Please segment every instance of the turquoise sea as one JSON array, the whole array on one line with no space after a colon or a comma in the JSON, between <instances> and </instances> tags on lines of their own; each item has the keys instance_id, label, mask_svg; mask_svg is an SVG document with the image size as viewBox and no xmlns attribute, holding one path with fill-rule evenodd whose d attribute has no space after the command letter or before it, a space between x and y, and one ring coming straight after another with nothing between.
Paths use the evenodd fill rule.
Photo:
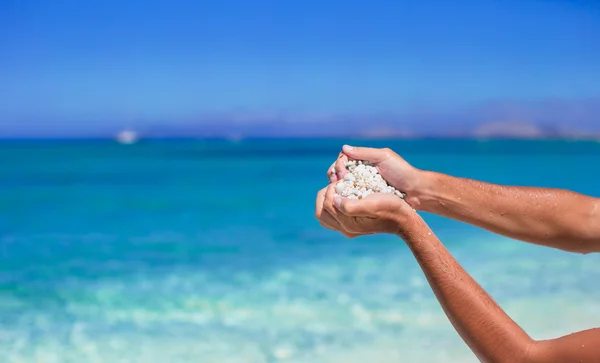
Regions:
<instances>
[{"instance_id":1,"label":"turquoise sea","mask_svg":"<svg viewBox=\"0 0 600 363\"><path fill-rule=\"evenodd\" d=\"M477 362L445 317L404 242L391 236L372 236L349 240L320 226L313 218L315 193L327 183L325 173L344 143L391 147L417 167L499 183L561 187L600 197L600 143L557 141L459 141L246 140L238 142L190 140L144 141L134 145L119 145L110 141L8 141L0 143L0 362L55 363L133 362L154 363L252 363ZM532 336L541 340L600 325L600 256L572 254L506 239L464 224L425 214L426 220L462 264Z\"/></svg>"}]
</instances>

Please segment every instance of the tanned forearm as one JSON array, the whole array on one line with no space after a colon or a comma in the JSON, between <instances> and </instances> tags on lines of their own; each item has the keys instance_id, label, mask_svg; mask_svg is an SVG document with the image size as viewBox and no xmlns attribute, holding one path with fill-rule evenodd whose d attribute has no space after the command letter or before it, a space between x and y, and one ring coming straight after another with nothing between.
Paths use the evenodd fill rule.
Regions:
<instances>
[{"instance_id":1,"label":"tanned forearm","mask_svg":"<svg viewBox=\"0 0 600 363\"><path fill-rule=\"evenodd\" d=\"M600 329L591 330L548 341L534 341L519 327L458 263L420 217L416 215L409 222L403 221L403 231L409 231L400 236L408 245L422 269L439 302L452 324L465 342L482 362L505 363L550 363L577 362L600 363ZM405 223L411 224L408 228Z\"/></svg>"},{"instance_id":2,"label":"tanned forearm","mask_svg":"<svg viewBox=\"0 0 600 363\"><path fill-rule=\"evenodd\" d=\"M444 216L478 226L504 236L568 251L581 253L600 252L600 199L594 198L566 190L541 188L501 186L473 180L454 177L438 173L423 172L423 187L416 197L420 204L414 207L420 210Z\"/></svg>"},{"instance_id":3,"label":"tanned forearm","mask_svg":"<svg viewBox=\"0 0 600 363\"><path fill-rule=\"evenodd\" d=\"M497 304L457 262L420 217L416 216L411 222L411 228L402 228L411 232L400 237L404 239L418 262L443 309L454 327L466 343L482 362L505 362L515 363L524 362L533 341Z\"/></svg>"}]
</instances>

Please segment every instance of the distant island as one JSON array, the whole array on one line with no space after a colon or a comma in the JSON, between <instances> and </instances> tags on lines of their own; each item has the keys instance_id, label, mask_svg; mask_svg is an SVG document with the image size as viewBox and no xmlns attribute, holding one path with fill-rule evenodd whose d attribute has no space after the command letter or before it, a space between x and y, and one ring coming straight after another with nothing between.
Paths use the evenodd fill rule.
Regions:
<instances>
[{"instance_id":1,"label":"distant island","mask_svg":"<svg viewBox=\"0 0 600 363\"><path fill-rule=\"evenodd\" d=\"M233 122L195 123L175 126L166 124L149 126L144 129L144 134L150 138L216 138L236 140L247 138L353 138L378 139L456 138L489 139L505 138L514 139L596 139L600 140L600 129L579 129L568 126L558 126L525 122L505 121L466 124L457 122L452 127L441 127L433 125L414 125L386 120L353 119L348 121L336 120L319 123L288 122L282 121L257 122L249 124L241 124Z\"/></svg>"},{"instance_id":2,"label":"distant island","mask_svg":"<svg viewBox=\"0 0 600 363\"><path fill-rule=\"evenodd\" d=\"M464 138L483 139L496 138L529 139L600 139L600 97L582 100L549 100L526 103L497 101L477 105L470 108L451 110L436 110L425 107L398 113L333 114L323 115L272 113L259 114L247 113L229 113L199 116L195 119L181 120L177 123L169 122L146 123L143 132L150 137L184 137L241 139L258 137L267 138L369 138L373 139L392 138L396 139L431 138Z\"/></svg>"},{"instance_id":3,"label":"distant island","mask_svg":"<svg viewBox=\"0 0 600 363\"><path fill-rule=\"evenodd\" d=\"M425 106L395 113L374 113L318 114L302 113L235 111L196 115L184 118L146 119L90 119L86 122L65 122L61 124L60 119L47 117L36 119L0 118L0 138L111 138L123 143L134 143L141 135L144 139L167 138L215 138L237 141L249 138L342 138L395 139L445 138L492 139L504 138L517 139L583 139L600 140L600 98L576 100L546 100L526 102L491 101L469 107L446 110Z\"/></svg>"}]
</instances>

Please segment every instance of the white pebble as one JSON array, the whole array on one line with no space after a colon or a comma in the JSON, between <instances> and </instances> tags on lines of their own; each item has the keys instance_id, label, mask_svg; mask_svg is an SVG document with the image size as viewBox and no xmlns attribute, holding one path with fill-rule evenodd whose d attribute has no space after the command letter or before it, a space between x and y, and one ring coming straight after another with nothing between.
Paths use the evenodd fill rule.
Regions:
<instances>
[{"instance_id":1,"label":"white pebble","mask_svg":"<svg viewBox=\"0 0 600 363\"><path fill-rule=\"evenodd\" d=\"M336 193L344 197L352 199L362 199L374 193L383 193L394 194L404 199L405 194L389 185L378 172L377 168L370 163L365 161L360 161L349 160L346 164L348 172L340 182L336 186Z\"/></svg>"},{"instance_id":2,"label":"white pebble","mask_svg":"<svg viewBox=\"0 0 600 363\"><path fill-rule=\"evenodd\" d=\"M339 182L336 186L336 193L340 195L342 195L343 192L345 188L345 186L344 182Z\"/></svg>"}]
</instances>

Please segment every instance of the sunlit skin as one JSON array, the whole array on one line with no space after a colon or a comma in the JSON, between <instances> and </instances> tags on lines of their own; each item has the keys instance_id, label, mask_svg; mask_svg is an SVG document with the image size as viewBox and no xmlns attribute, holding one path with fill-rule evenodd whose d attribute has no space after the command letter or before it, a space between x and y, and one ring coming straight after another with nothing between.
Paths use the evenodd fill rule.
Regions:
<instances>
[{"instance_id":1,"label":"sunlit skin","mask_svg":"<svg viewBox=\"0 0 600 363\"><path fill-rule=\"evenodd\" d=\"M337 231L350 238L377 233L395 234L404 240L417 260L438 300L453 326L481 362L532 363L564 363L569 362L600 363L600 329L591 329L555 339L540 341L534 340L509 317L492 298L458 263L416 211L426 211L469 223L506 236L537 244L579 253L600 252L600 200L566 190L501 186L417 169L389 149L354 148L345 146L343 152L327 173L331 185L318 192L315 216L324 227ZM343 198L335 194L335 183L346 173L345 164L348 159L372 161L386 180L396 188L408 194L405 201L393 195L376 194L359 201Z\"/></svg>"}]
</instances>

